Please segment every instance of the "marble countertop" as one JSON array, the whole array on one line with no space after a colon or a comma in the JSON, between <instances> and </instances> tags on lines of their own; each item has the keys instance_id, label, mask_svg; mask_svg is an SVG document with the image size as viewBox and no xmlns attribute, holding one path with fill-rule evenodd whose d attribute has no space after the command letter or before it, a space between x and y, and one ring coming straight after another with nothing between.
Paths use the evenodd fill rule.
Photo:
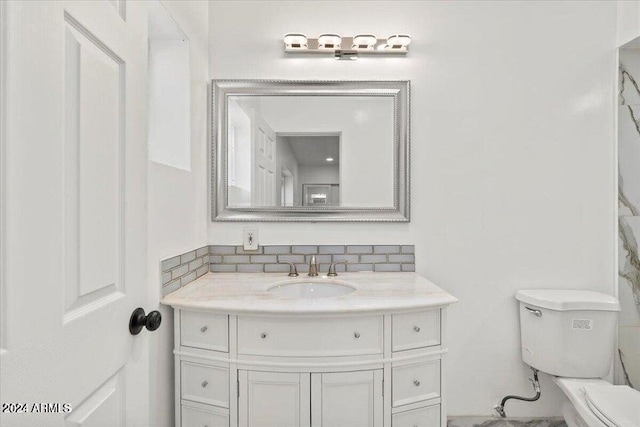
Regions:
<instances>
[{"instance_id":1,"label":"marble countertop","mask_svg":"<svg viewBox=\"0 0 640 427\"><path fill-rule=\"evenodd\" d=\"M301 282L313 280L323 281L332 279L322 275L315 278L302 274L297 278L290 278L284 273L208 273L195 281L165 296L160 303L177 308L207 310L232 314L329 314L352 313L384 313L409 311L432 307L444 306L457 302L456 298L420 275L412 272L393 273L375 272L358 272L354 273L340 273L336 280L347 282L356 288L355 292L345 295L330 298L308 299L279 296L266 291L272 287L283 282Z\"/></svg>"}]
</instances>

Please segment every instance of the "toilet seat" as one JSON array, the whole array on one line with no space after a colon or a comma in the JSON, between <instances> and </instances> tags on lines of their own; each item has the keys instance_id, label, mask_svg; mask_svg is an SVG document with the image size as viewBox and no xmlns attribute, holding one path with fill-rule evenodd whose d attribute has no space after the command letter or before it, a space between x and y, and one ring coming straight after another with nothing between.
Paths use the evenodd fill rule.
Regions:
<instances>
[{"instance_id":1,"label":"toilet seat","mask_svg":"<svg viewBox=\"0 0 640 427\"><path fill-rule=\"evenodd\" d=\"M616 386L602 382L600 383L586 384L584 387L586 402L589 407L592 411L603 423L609 427L636 427L640 426L640 392L627 386Z\"/></svg>"},{"instance_id":2,"label":"toilet seat","mask_svg":"<svg viewBox=\"0 0 640 427\"><path fill-rule=\"evenodd\" d=\"M625 386L615 386L601 379L580 379L574 378L552 377L553 380L569 399L575 410L587 426L592 427L640 427L640 399L640 392ZM614 424L619 423L626 422L626 424ZM634 414L634 410L638 412Z\"/></svg>"}]
</instances>

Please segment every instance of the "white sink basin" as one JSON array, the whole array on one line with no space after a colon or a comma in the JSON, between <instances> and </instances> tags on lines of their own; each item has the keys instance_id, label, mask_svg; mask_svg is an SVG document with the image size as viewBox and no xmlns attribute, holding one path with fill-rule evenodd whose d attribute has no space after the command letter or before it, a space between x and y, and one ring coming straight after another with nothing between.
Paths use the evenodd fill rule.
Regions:
<instances>
[{"instance_id":1,"label":"white sink basin","mask_svg":"<svg viewBox=\"0 0 640 427\"><path fill-rule=\"evenodd\" d=\"M280 296L294 298L310 299L329 298L350 294L356 291L356 287L342 281L317 279L312 279L303 281L290 281L279 283L268 289L268 292Z\"/></svg>"}]
</instances>

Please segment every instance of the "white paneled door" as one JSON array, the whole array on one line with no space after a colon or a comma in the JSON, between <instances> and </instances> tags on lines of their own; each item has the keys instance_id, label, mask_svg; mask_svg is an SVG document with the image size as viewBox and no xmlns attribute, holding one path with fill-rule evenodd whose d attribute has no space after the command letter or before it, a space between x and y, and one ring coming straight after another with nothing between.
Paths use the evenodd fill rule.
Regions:
<instances>
[{"instance_id":1,"label":"white paneled door","mask_svg":"<svg viewBox=\"0 0 640 427\"><path fill-rule=\"evenodd\" d=\"M255 109L252 116L252 143L253 161L254 167L252 179L252 206L276 206L276 135L274 131Z\"/></svg>"},{"instance_id":2,"label":"white paneled door","mask_svg":"<svg viewBox=\"0 0 640 427\"><path fill-rule=\"evenodd\" d=\"M1 1L2 77L2 250L1 371L0 398L3 404L16 404L0 415L1 426L128 426L148 426L148 330L134 337L128 331L129 316L137 306L146 308L147 296L146 268L147 62L147 2L119 0L76 1L33 1Z\"/></svg>"}]
</instances>

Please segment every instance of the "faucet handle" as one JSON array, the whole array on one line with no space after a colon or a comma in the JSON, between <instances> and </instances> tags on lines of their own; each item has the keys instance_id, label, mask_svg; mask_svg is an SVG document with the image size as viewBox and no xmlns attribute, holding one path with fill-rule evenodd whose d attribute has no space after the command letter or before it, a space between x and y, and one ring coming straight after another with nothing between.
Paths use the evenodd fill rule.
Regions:
<instances>
[{"instance_id":1,"label":"faucet handle","mask_svg":"<svg viewBox=\"0 0 640 427\"><path fill-rule=\"evenodd\" d=\"M295 277L299 276L297 269L294 263L289 261L281 261L278 263L287 264L288 264L290 268L290 270L288 274L289 277Z\"/></svg>"},{"instance_id":2,"label":"faucet handle","mask_svg":"<svg viewBox=\"0 0 640 427\"><path fill-rule=\"evenodd\" d=\"M339 264L347 264L347 261L335 261L330 264L329 270L327 276L332 277L334 277L338 275L336 271L336 270L335 266Z\"/></svg>"}]
</instances>

